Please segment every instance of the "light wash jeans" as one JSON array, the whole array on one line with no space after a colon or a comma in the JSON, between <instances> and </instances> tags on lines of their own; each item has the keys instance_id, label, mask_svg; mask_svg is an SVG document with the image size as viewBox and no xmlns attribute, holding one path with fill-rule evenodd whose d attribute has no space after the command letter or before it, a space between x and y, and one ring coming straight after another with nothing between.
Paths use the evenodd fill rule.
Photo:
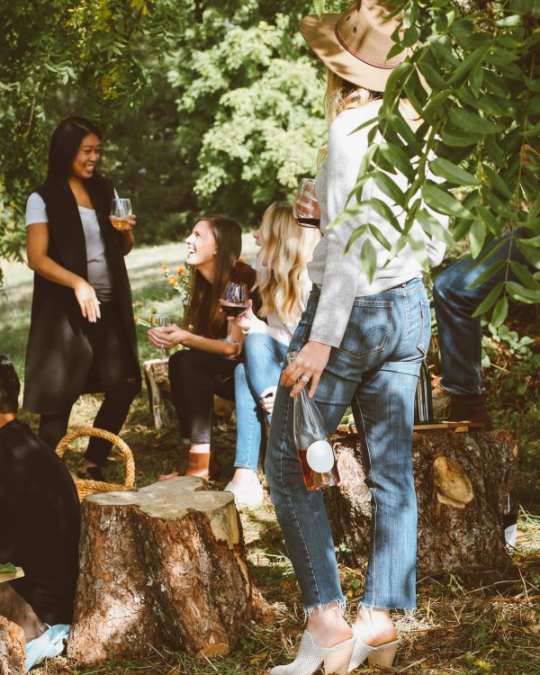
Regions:
<instances>
[{"instance_id":1,"label":"light wash jeans","mask_svg":"<svg viewBox=\"0 0 540 675\"><path fill-rule=\"evenodd\" d=\"M272 386L277 386L287 350L287 346L264 333L252 333L247 336L244 342L243 354L244 360L235 368L235 391L237 426L237 440L235 462L235 468L247 468L257 472L262 437L261 426L266 415L259 403L259 398L265 389ZM261 420L260 424L254 423L257 417Z\"/></svg>"},{"instance_id":2,"label":"light wash jeans","mask_svg":"<svg viewBox=\"0 0 540 675\"><path fill-rule=\"evenodd\" d=\"M333 349L315 397L326 424L326 433L333 433L348 405L352 403L358 426L364 432L363 457L373 508L370 552L363 603L371 607L412 609L415 605L417 510L412 468L412 435L415 394L420 366L430 342L430 309L421 279L414 280L375 295L356 298L342 343L338 349ZM292 400L289 390L280 386L276 398L266 460L266 471L270 492L300 586L306 611L344 600L340 585L334 545L322 493L306 491L292 436ZM319 299L319 291L315 287L290 346L290 351L297 351L307 342Z\"/></svg>"},{"instance_id":3,"label":"light wash jeans","mask_svg":"<svg viewBox=\"0 0 540 675\"><path fill-rule=\"evenodd\" d=\"M481 319L472 317L473 313L495 285L505 279L506 267L503 267L490 278L474 288L470 287L487 268L498 261L509 259L520 263L528 267L527 261L510 234L490 242L480 254L480 264L467 255L440 273L434 281L433 296L438 328L441 360L441 384L449 392L460 395L481 394L483 390L481 363L481 346L482 336ZM515 280L515 276L510 271L509 280ZM514 236L518 237L523 235L517 231Z\"/></svg>"}]
</instances>

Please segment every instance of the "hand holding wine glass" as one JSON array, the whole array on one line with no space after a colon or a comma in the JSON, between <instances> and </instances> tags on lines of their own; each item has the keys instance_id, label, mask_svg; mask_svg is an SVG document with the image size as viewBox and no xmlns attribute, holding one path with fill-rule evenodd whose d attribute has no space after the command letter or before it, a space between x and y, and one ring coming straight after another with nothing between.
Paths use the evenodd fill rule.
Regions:
<instances>
[{"instance_id":1,"label":"hand holding wine glass","mask_svg":"<svg viewBox=\"0 0 540 675\"><path fill-rule=\"evenodd\" d=\"M232 318L237 317L244 313L249 307L249 293L247 285L242 283L228 282L224 290L220 303L221 309L228 318Z\"/></svg>"},{"instance_id":2,"label":"hand holding wine glass","mask_svg":"<svg viewBox=\"0 0 540 675\"><path fill-rule=\"evenodd\" d=\"M317 199L315 187L315 181L312 179L302 178L300 184L296 201L293 207L293 214L300 226L310 228L320 228L320 208Z\"/></svg>"},{"instance_id":3,"label":"hand holding wine glass","mask_svg":"<svg viewBox=\"0 0 540 675\"><path fill-rule=\"evenodd\" d=\"M110 220L114 228L122 232L128 232L132 230L136 223L136 219L132 212L132 207L131 200L127 198L118 198L118 197L112 200Z\"/></svg>"}]
</instances>

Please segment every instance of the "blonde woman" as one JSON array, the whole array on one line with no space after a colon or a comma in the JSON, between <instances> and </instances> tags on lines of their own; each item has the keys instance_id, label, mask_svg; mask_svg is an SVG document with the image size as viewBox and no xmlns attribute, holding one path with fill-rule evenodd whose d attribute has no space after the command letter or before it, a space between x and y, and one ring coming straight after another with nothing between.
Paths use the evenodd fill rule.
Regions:
<instances>
[{"instance_id":1,"label":"blonde woman","mask_svg":"<svg viewBox=\"0 0 540 675\"><path fill-rule=\"evenodd\" d=\"M264 213L260 228L254 232L255 241L261 248L257 261L257 287L262 304L259 314L264 320L256 316L251 309L236 321L246 336L244 343L244 361L238 365L235 371L235 395L238 432L234 476L225 489L234 493L237 505L256 506L262 502L262 488L257 475L261 438L260 427L249 423L256 409L260 415L271 415L275 393L288 346L305 306L311 287L307 272L307 264L311 259L314 248L320 237L318 231L300 227L294 217L290 205L276 202L269 206Z\"/></svg>"},{"instance_id":2,"label":"blonde woman","mask_svg":"<svg viewBox=\"0 0 540 675\"><path fill-rule=\"evenodd\" d=\"M375 241L376 263L374 278L369 279L358 255L367 235L359 236L346 253L346 244L360 225L374 224L391 243L400 235L370 207L369 198L384 201L403 227L407 214L370 180L364 185L359 212L333 223L346 206L369 145L366 123L378 114L381 95L392 72L404 58L403 54L387 60L397 23L380 3L354 2L344 14L304 17L300 30L309 45L331 72L327 99L330 122L327 153L316 180L316 193L323 236L308 267L313 289L289 348L297 356L284 370L276 395L266 459L266 472L270 493L302 594L307 623L296 659L292 663L272 668L271 675L312 675L324 663L326 673L351 673L368 658L371 665L391 666L397 647L397 634L390 610L415 608L417 511L412 466L412 441L414 398L420 367L430 341L430 308L422 281L422 267L409 244L394 257ZM352 404L358 427L362 431L364 464L373 504L370 553L362 602L353 627L346 621L335 548L322 493L306 491L293 439L292 400L305 387L317 403L329 434L334 432L346 408ZM440 261L444 246L432 248L425 242L433 264ZM410 232L411 241L426 239L419 223ZM394 178L405 188L405 176Z\"/></svg>"}]
</instances>

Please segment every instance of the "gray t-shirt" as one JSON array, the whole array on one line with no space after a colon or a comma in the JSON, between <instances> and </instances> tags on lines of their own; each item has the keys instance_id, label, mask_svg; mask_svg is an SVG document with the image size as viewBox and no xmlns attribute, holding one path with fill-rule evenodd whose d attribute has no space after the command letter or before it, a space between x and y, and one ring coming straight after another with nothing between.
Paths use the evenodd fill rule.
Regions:
<instances>
[{"instance_id":1,"label":"gray t-shirt","mask_svg":"<svg viewBox=\"0 0 540 675\"><path fill-rule=\"evenodd\" d=\"M105 255L105 245L95 211L89 208L78 206L83 228L86 246L88 282L93 286L100 301L109 301L112 296L112 279ZM38 193L34 192L28 197L26 208L26 226L36 223L47 223L48 219L45 202Z\"/></svg>"}]
</instances>

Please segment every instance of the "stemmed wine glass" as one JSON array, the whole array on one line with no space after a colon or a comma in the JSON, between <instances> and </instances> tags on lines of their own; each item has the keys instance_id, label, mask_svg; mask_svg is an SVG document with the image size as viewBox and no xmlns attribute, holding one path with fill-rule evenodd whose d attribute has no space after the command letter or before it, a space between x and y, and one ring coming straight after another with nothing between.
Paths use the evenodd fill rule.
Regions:
<instances>
[{"instance_id":1,"label":"stemmed wine glass","mask_svg":"<svg viewBox=\"0 0 540 675\"><path fill-rule=\"evenodd\" d=\"M221 308L227 317L236 317L246 311L249 305L249 293L247 285L243 283L228 282L221 297L220 302Z\"/></svg>"},{"instance_id":2,"label":"stemmed wine glass","mask_svg":"<svg viewBox=\"0 0 540 675\"><path fill-rule=\"evenodd\" d=\"M303 178L300 182L297 198L297 202L293 206L293 214L300 226L315 229L320 227L320 221L315 210L315 204L313 200L315 196L315 180L307 178ZM302 216L298 211L296 204L299 202L306 202Z\"/></svg>"},{"instance_id":3,"label":"stemmed wine glass","mask_svg":"<svg viewBox=\"0 0 540 675\"><path fill-rule=\"evenodd\" d=\"M164 314L158 314L154 316L154 322L156 326L162 327L169 326L171 323L169 315L162 313ZM160 354L162 359L167 359L167 349L164 347L160 347Z\"/></svg>"},{"instance_id":4,"label":"stemmed wine glass","mask_svg":"<svg viewBox=\"0 0 540 675\"><path fill-rule=\"evenodd\" d=\"M133 215L132 210L131 200L127 198L114 198L112 202L110 218L112 224L114 228L121 231L130 228L129 218Z\"/></svg>"}]
</instances>

